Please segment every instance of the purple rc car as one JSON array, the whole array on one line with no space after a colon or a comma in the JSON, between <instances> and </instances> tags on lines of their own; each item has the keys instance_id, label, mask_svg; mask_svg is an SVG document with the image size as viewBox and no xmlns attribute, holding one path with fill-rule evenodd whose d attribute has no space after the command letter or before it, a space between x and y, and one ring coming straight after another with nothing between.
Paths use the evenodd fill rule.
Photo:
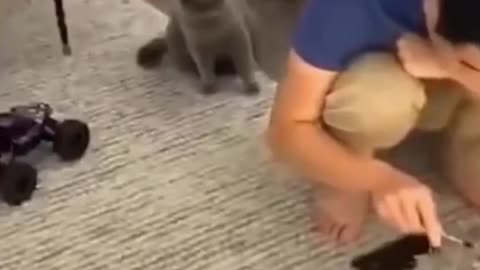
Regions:
<instances>
[{"instance_id":1,"label":"purple rc car","mask_svg":"<svg viewBox=\"0 0 480 270\"><path fill-rule=\"evenodd\" d=\"M15 157L25 155L44 141L53 143L53 150L63 161L72 161L81 158L88 147L90 139L90 132L87 124L77 120L69 119L59 122L51 117L53 111L49 105L44 103L36 103L29 105L12 107L9 112L0 113L0 196L6 203L13 206L17 206L30 199L37 185L37 172L35 168L25 162L17 161Z\"/></svg>"}]
</instances>

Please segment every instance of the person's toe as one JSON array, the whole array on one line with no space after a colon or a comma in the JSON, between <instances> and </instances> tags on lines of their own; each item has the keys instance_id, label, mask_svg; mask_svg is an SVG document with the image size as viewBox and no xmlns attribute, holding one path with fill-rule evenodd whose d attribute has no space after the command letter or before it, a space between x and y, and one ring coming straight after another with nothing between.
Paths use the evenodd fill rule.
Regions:
<instances>
[{"instance_id":1,"label":"person's toe","mask_svg":"<svg viewBox=\"0 0 480 270\"><path fill-rule=\"evenodd\" d=\"M348 225L344 225L342 230L341 231L338 236L337 241L343 244L348 244L358 239L358 238L360 234L360 226Z\"/></svg>"}]
</instances>

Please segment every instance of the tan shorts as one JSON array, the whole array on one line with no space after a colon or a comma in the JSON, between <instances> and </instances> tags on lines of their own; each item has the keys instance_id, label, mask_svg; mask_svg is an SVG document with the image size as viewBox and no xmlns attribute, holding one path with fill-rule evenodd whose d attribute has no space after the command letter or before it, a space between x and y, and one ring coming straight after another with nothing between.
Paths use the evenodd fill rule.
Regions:
<instances>
[{"instance_id":1,"label":"tan shorts","mask_svg":"<svg viewBox=\"0 0 480 270\"><path fill-rule=\"evenodd\" d=\"M344 72L340 75L331 91L327 96L323 116L323 121L334 137L355 151L371 152L377 150L390 148L401 142L412 130L417 129L429 131L441 131L445 139L441 145L441 158L444 162L441 170L450 178L458 183L463 190L472 191L471 198L477 198L480 190L480 105L478 101L474 101L464 98L463 89L451 82L443 81L421 81L414 78L405 72L395 58L387 54L369 54L357 60Z\"/></svg>"},{"instance_id":2,"label":"tan shorts","mask_svg":"<svg viewBox=\"0 0 480 270\"><path fill-rule=\"evenodd\" d=\"M344 72L337 79L332 90L327 96L323 116L323 120L334 136L352 147L363 149L385 149L394 146L404 139L409 132L416 128L429 131L442 130L451 125L458 113L459 108L465 106L462 91L456 84L446 81L422 81L414 78L405 72L400 64L393 56L383 53L365 55L357 60ZM467 129L475 123L463 123L462 130ZM468 112L468 116L462 115L462 117L470 117L472 112Z\"/></svg>"}]
</instances>

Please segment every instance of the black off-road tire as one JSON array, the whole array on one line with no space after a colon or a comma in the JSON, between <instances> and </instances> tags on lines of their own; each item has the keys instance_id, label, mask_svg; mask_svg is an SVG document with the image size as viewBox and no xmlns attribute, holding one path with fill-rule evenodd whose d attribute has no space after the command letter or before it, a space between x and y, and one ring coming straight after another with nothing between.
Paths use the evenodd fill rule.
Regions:
<instances>
[{"instance_id":1,"label":"black off-road tire","mask_svg":"<svg viewBox=\"0 0 480 270\"><path fill-rule=\"evenodd\" d=\"M26 163L13 161L13 162L7 165L3 166L0 170L0 191L2 198L4 202L11 206L19 206L24 202L30 200L37 186L37 170L30 165Z\"/></svg>"},{"instance_id":2,"label":"black off-road tire","mask_svg":"<svg viewBox=\"0 0 480 270\"><path fill-rule=\"evenodd\" d=\"M62 160L67 161L71 161L76 160L82 157L86 151L89 145L90 139L90 131L88 125L80 121L76 120L69 119L59 123L56 129L55 135L53 143L53 150Z\"/></svg>"}]
</instances>

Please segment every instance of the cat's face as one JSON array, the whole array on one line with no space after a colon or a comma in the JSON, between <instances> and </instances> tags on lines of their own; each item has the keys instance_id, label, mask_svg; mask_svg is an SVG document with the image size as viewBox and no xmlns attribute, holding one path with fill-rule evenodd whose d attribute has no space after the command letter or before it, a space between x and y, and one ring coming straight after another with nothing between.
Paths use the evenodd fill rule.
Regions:
<instances>
[{"instance_id":1,"label":"cat's face","mask_svg":"<svg viewBox=\"0 0 480 270\"><path fill-rule=\"evenodd\" d=\"M186 9L187 10L194 12L205 12L215 10L219 8L223 4L225 0L180 0L182 7Z\"/></svg>"}]
</instances>

